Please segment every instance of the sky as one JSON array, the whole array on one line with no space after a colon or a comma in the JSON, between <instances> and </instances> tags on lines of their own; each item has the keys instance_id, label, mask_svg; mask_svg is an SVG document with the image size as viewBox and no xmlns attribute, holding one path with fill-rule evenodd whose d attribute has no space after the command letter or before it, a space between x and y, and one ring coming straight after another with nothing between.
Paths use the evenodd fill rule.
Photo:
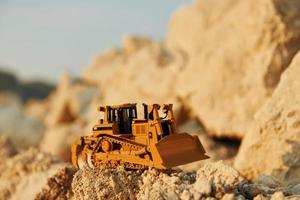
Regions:
<instances>
[{"instance_id":1,"label":"sky","mask_svg":"<svg viewBox=\"0 0 300 200\"><path fill-rule=\"evenodd\" d=\"M15 73L24 80L33 78L44 79L50 81L56 81L62 73L66 71L78 76L83 68L87 66L92 58L106 49L120 46L122 38L127 35L137 35L146 36L156 40L163 40L170 17L180 5L191 3L191 0L169 0L165 1L159 0L90 0L86 1L82 0L0 0L0 68L7 69Z\"/></svg>"}]
</instances>

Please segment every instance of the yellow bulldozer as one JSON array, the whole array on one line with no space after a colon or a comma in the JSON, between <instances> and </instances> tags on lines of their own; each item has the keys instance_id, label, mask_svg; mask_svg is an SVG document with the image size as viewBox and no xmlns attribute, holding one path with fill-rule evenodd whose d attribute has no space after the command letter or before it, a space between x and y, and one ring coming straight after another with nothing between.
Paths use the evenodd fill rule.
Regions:
<instances>
[{"instance_id":1,"label":"yellow bulldozer","mask_svg":"<svg viewBox=\"0 0 300 200\"><path fill-rule=\"evenodd\" d=\"M177 133L173 111L172 104L165 104L161 106L157 104L147 105L143 103L144 113L144 118L138 119L137 115L137 108L136 104L123 104L121 105L107 106L99 107L99 111L103 113L103 118L93 127L93 131L91 135L80 137L72 146L72 161L73 165L79 168L89 167L93 168L101 166L105 166L110 168L119 166L123 166L128 169L145 169L151 167L159 169L165 169L180 165L186 164L195 161L209 158L205 153L205 151L198 137L190 135L186 133ZM162 118L160 114L164 115Z\"/></svg>"}]
</instances>

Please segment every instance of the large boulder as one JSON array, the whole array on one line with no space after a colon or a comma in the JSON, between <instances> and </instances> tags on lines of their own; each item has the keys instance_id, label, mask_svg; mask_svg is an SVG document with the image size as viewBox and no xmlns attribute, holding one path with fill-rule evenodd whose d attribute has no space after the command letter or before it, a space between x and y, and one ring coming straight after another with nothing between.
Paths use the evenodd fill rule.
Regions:
<instances>
[{"instance_id":1,"label":"large boulder","mask_svg":"<svg viewBox=\"0 0 300 200\"><path fill-rule=\"evenodd\" d=\"M300 161L299 157L300 153L300 81L300 53L298 53L288 69L282 76L279 84L272 96L257 113L252 127L243 141L237 157L235 161L235 167L241 171L245 175L250 178L254 178L259 174L273 175L285 183L300 182Z\"/></svg>"},{"instance_id":2,"label":"large boulder","mask_svg":"<svg viewBox=\"0 0 300 200\"><path fill-rule=\"evenodd\" d=\"M188 63L181 73L176 84L176 91L191 109L194 115L202 122L212 135L220 137L227 137L242 138L249 128L254 115L258 109L272 93L278 83L281 74L288 66L292 58L300 47L300 1L272 0L242 0L238 1L232 0L198 0L189 6L185 6L178 10L172 18L168 30L166 41L166 46L174 52L183 52Z\"/></svg>"}]
</instances>

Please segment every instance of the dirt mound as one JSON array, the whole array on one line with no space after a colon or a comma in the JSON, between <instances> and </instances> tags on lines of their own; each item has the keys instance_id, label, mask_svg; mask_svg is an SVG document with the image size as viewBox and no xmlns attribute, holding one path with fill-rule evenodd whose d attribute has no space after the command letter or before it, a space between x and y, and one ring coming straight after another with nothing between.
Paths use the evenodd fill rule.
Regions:
<instances>
[{"instance_id":1,"label":"dirt mound","mask_svg":"<svg viewBox=\"0 0 300 200\"><path fill-rule=\"evenodd\" d=\"M143 171L128 171L123 168L109 169L105 168L77 170L64 164L57 163L47 155L32 149L10 159L14 166L6 164L5 168L1 169L0 180L0 199L10 200L29 199L34 199L38 200L47 199L69 199L80 200L84 199L88 200L99 199L134 199L143 200L150 199L154 200L173 199L191 200L206 199L237 199L241 200L248 199L263 199L293 197L300 194L299 185L284 187L275 177L267 176L258 177L256 181L250 182L244 179L236 170L220 161L215 163L210 163L205 165L197 171L189 172L185 172L179 169L160 171L155 169L151 169ZM37 158L33 159L35 154L37 154Z\"/></svg>"},{"instance_id":2,"label":"dirt mound","mask_svg":"<svg viewBox=\"0 0 300 200\"><path fill-rule=\"evenodd\" d=\"M165 199L198 199L202 197L221 197L228 193L236 192L235 196L239 196L237 188L244 180L239 174L239 173L232 168L223 164L221 161L217 163L209 164L202 168L197 172L187 173L181 170L168 170L163 172L153 169L147 170L143 172L139 171L127 171L122 168L114 169L90 169L80 170L75 174L72 185L75 199L139 199L143 200L150 199L154 200Z\"/></svg>"},{"instance_id":3,"label":"dirt mound","mask_svg":"<svg viewBox=\"0 0 300 200\"><path fill-rule=\"evenodd\" d=\"M61 163L48 154L43 153L35 149L30 149L20 153L15 156L8 159L2 164L0 166L0 199L10 200L27 199L33 199L34 197L39 191L43 185L45 185L47 178L57 171L57 169L65 165Z\"/></svg>"},{"instance_id":4,"label":"dirt mound","mask_svg":"<svg viewBox=\"0 0 300 200\"><path fill-rule=\"evenodd\" d=\"M139 171L127 171L122 168L114 169L91 169L79 170L75 175L73 180L72 187L74 194L74 199L128 199L149 200L178 199L187 200L210 199L235 199L239 200L250 199L265 199L276 198L288 196L297 195L299 191L297 188L284 187L277 182L275 177L265 176L259 178L254 182L249 182L242 177L236 170L220 161L220 162L206 164L205 166L196 171L188 173L178 169L173 170L159 171L154 169L150 169L143 172Z\"/></svg>"},{"instance_id":5,"label":"dirt mound","mask_svg":"<svg viewBox=\"0 0 300 200\"><path fill-rule=\"evenodd\" d=\"M254 178L260 174L274 175L284 182L289 183L299 183L300 179L300 158L299 160L300 151L300 81L299 77L300 73L300 53L298 53L291 64L291 65L282 76L279 86L276 89L273 95L259 111L256 116L255 122L243 141L239 153L235 162L235 166L245 175L250 178Z\"/></svg>"},{"instance_id":6,"label":"dirt mound","mask_svg":"<svg viewBox=\"0 0 300 200\"><path fill-rule=\"evenodd\" d=\"M46 186L44 186L41 192L36 195L35 200L46 200L44 199L51 200L65 200L70 199L73 195L71 187L73 176L77 170L72 167L65 167L63 168L58 170L58 172L53 176L48 179Z\"/></svg>"}]
</instances>

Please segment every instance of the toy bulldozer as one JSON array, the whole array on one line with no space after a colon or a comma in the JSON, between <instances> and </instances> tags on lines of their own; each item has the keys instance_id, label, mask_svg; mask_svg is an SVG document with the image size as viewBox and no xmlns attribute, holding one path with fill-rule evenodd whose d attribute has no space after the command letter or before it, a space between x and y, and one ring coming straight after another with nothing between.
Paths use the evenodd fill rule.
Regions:
<instances>
[{"instance_id":1,"label":"toy bulldozer","mask_svg":"<svg viewBox=\"0 0 300 200\"><path fill-rule=\"evenodd\" d=\"M197 136L192 136L186 133L177 133L172 108L172 104L162 105L162 111L165 115L163 118L159 116L160 105L156 104L150 105L143 104L144 111L144 115L143 119L138 119L137 114L137 109L136 104L125 104L121 105L99 107L99 111L104 113L104 118L99 121L100 122L93 127L93 131L92 135L80 137L72 146L72 161L73 165L79 168L89 167L93 168L102 166L111 167L123 166L128 169L145 169L149 167L153 167L159 169L165 169L180 165L186 164L195 161L209 158L205 153L205 151Z\"/></svg>"}]
</instances>

